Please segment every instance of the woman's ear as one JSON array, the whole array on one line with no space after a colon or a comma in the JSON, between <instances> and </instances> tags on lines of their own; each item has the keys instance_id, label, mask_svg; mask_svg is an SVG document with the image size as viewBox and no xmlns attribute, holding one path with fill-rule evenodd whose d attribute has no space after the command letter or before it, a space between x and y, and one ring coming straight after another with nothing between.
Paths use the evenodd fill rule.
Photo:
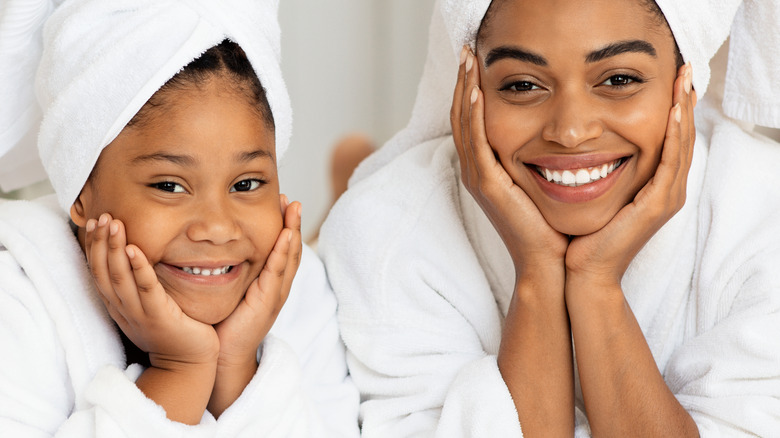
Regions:
<instances>
[{"instance_id":1,"label":"woman's ear","mask_svg":"<svg viewBox=\"0 0 780 438\"><path fill-rule=\"evenodd\" d=\"M84 228L88 219L86 211L87 212L91 199L90 193L92 191L88 189L89 181L85 186L79 194L79 195L70 208L70 216L72 221L80 228Z\"/></svg>"}]
</instances>

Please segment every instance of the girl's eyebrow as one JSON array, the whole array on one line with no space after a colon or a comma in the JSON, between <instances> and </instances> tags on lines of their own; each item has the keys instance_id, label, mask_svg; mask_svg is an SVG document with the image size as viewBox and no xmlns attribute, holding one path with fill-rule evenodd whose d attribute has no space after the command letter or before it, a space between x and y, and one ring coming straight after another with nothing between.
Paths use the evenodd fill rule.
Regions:
<instances>
[{"instance_id":1,"label":"girl's eyebrow","mask_svg":"<svg viewBox=\"0 0 780 438\"><path fill-rule=\"evenodd\" d=\"M647 54L653 57L657 57L656 50L652 44L643 40L627 40L609 44L604 47L591 52L585 58L585 63L594 63L607 58L630 52ZM499 46L489 51L485 59L485 68L488 68L493 63L503 59L514 59L523 62L531 63L540 66L545 67L549 64L544 56L523 48L516 46Z\"/></svg>"},{"instance_id":2,"label":"girl's eyebrow","mask_svg":"<svg viewBox=\"0 0 780 438\"><path fill-rule=\"evenodd\" d=\"M157 153L147 154L136 157L131 161L131 165L137 165L149 162L162 161L169 162L184 167L193 167L196 163L196 159L187 155L178 155L159 152Z\"/></svg>"},{"instance_id":3,"label":"girl's eyebrow","mask_svg":"<svg viewBox=\"0 0 780 438\"><path fill-rule=\"evenodd\" d=\"M264 149L259 149L249 152L242 152L237 155L237 161L242 162L248 162L260 158L265 158L269 159L273 162L275 162L274 156L268 151Z\"/></svg>"},{"instance_id":4,"label":"girl's eyebrow","mask_svg":"<svg viewBox=\"0 0 780 438\"><path fill-rule=\"evenodd\" d=\"M657 56L656 50L652 44L643 40L628 40L612 43L600 49L594 51L588 54L585 60L586 63L594 63L602 60L606 58L629 52L640 53L644 53L656 58Z\"/></svg>"}]
</instances>

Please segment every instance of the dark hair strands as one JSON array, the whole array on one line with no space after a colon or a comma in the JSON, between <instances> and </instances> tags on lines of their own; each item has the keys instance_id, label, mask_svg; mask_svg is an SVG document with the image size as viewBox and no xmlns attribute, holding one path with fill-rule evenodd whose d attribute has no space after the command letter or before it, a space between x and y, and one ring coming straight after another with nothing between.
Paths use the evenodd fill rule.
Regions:
<instances>
[{"instance_id":1,"label":"dark hair strands","mask_svg":"<svg viewBox=\"0 0 780 438\"><path fill-rule=\"evenodd\" d=\"M275 126L272 112L266 96L265 90L256 74L243 49L235 42L225 39L219 44L210 48L199 57L192 61L169 80L152 96L128 123L129 127L142 125L149 119L157 108L164 107L168 91L184 89L188 87L197 87L216 77L221 76L229 80L233 88L244 95L250 103L256 107L258 113L272 130Z\"/></svg>"}]
</instances>

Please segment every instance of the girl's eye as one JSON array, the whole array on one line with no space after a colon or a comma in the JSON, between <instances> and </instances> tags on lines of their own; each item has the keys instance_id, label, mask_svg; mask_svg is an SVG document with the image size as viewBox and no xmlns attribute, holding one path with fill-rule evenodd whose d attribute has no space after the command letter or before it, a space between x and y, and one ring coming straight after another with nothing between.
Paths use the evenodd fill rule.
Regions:
<instances>
[{"instance_id":1,"label":"girl's eye","mask_svg":"<svg viewBox=\"0 0 780 438\"><path fill-rule=\"evenodd\" d=\"M167 181L151 184L151 187L155 188L162 191L173 193L186 193L185 189L179 184L173 182Z\"/></svg>"},{"instance_id":2,"label":"girl's eye","mask_svg":"<svg viewBox=\"0 0 780 438\"><path fill-rule=\"evenodd\" d=\"M621 87L626 86L632 83L639 83L643 82L639 79L628 75L619 74L617 75L610 76L607 80L602 83L604 85L617 87Z\"/></svg>"},{"instance_id":3,"label":"girl's eye","mask_svg":"<svg viewBox=\"0 0 780 438\"><path fill-rule=\"evenodd\" d=\"M230 192L243 192L252 191L257 189L261 187L265 182L261 180L257 179L247 179L238 182L232 186Z\"/></svg>"},{"instance_id":4,"label":"girl's eye","mask_svg":"<svg viewBox=\"0 0 780 438\"><path fill-rule=\"evenodd\" d=\"M522 92L528 92L541 88L531 82L525 81L517 81L519 82L514 82L507 85L501 88L501 91Z\"/></svg>"}]
</instances>

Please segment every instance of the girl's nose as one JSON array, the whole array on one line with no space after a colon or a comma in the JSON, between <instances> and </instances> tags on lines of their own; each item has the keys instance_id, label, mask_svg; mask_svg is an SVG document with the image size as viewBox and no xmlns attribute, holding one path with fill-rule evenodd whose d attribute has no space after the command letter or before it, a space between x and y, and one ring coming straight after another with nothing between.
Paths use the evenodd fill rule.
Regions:
<instances>
[{"instance_id":1,"label":"girl's nose","mask_svg":"<svg viewBox=\"0 0 780 438\"><path fill-rule=\"evenodd\" d=\"M557 96L554 102L551 102L550 117L543 129L542 135L545 140L557 143L568 148L574 148L589 140L600 137L603 132L603 126L597 115L596 105L591 104L585 96L566 95Z\"/></svg>"},{"instance_id":2,"label":"girl's nose","mask_svg":"<svg viewBox=\"0 0 780 438\"><path fill-rule=\"evenodd\" d=\"M224 244L239 238L241 229L236 218L228 204L212 203L208 205L201 205L192 212L192 219L187 229L187 236L190 240L198 242L209 242L216 245Z\"/></svg>"}]
</instances>

